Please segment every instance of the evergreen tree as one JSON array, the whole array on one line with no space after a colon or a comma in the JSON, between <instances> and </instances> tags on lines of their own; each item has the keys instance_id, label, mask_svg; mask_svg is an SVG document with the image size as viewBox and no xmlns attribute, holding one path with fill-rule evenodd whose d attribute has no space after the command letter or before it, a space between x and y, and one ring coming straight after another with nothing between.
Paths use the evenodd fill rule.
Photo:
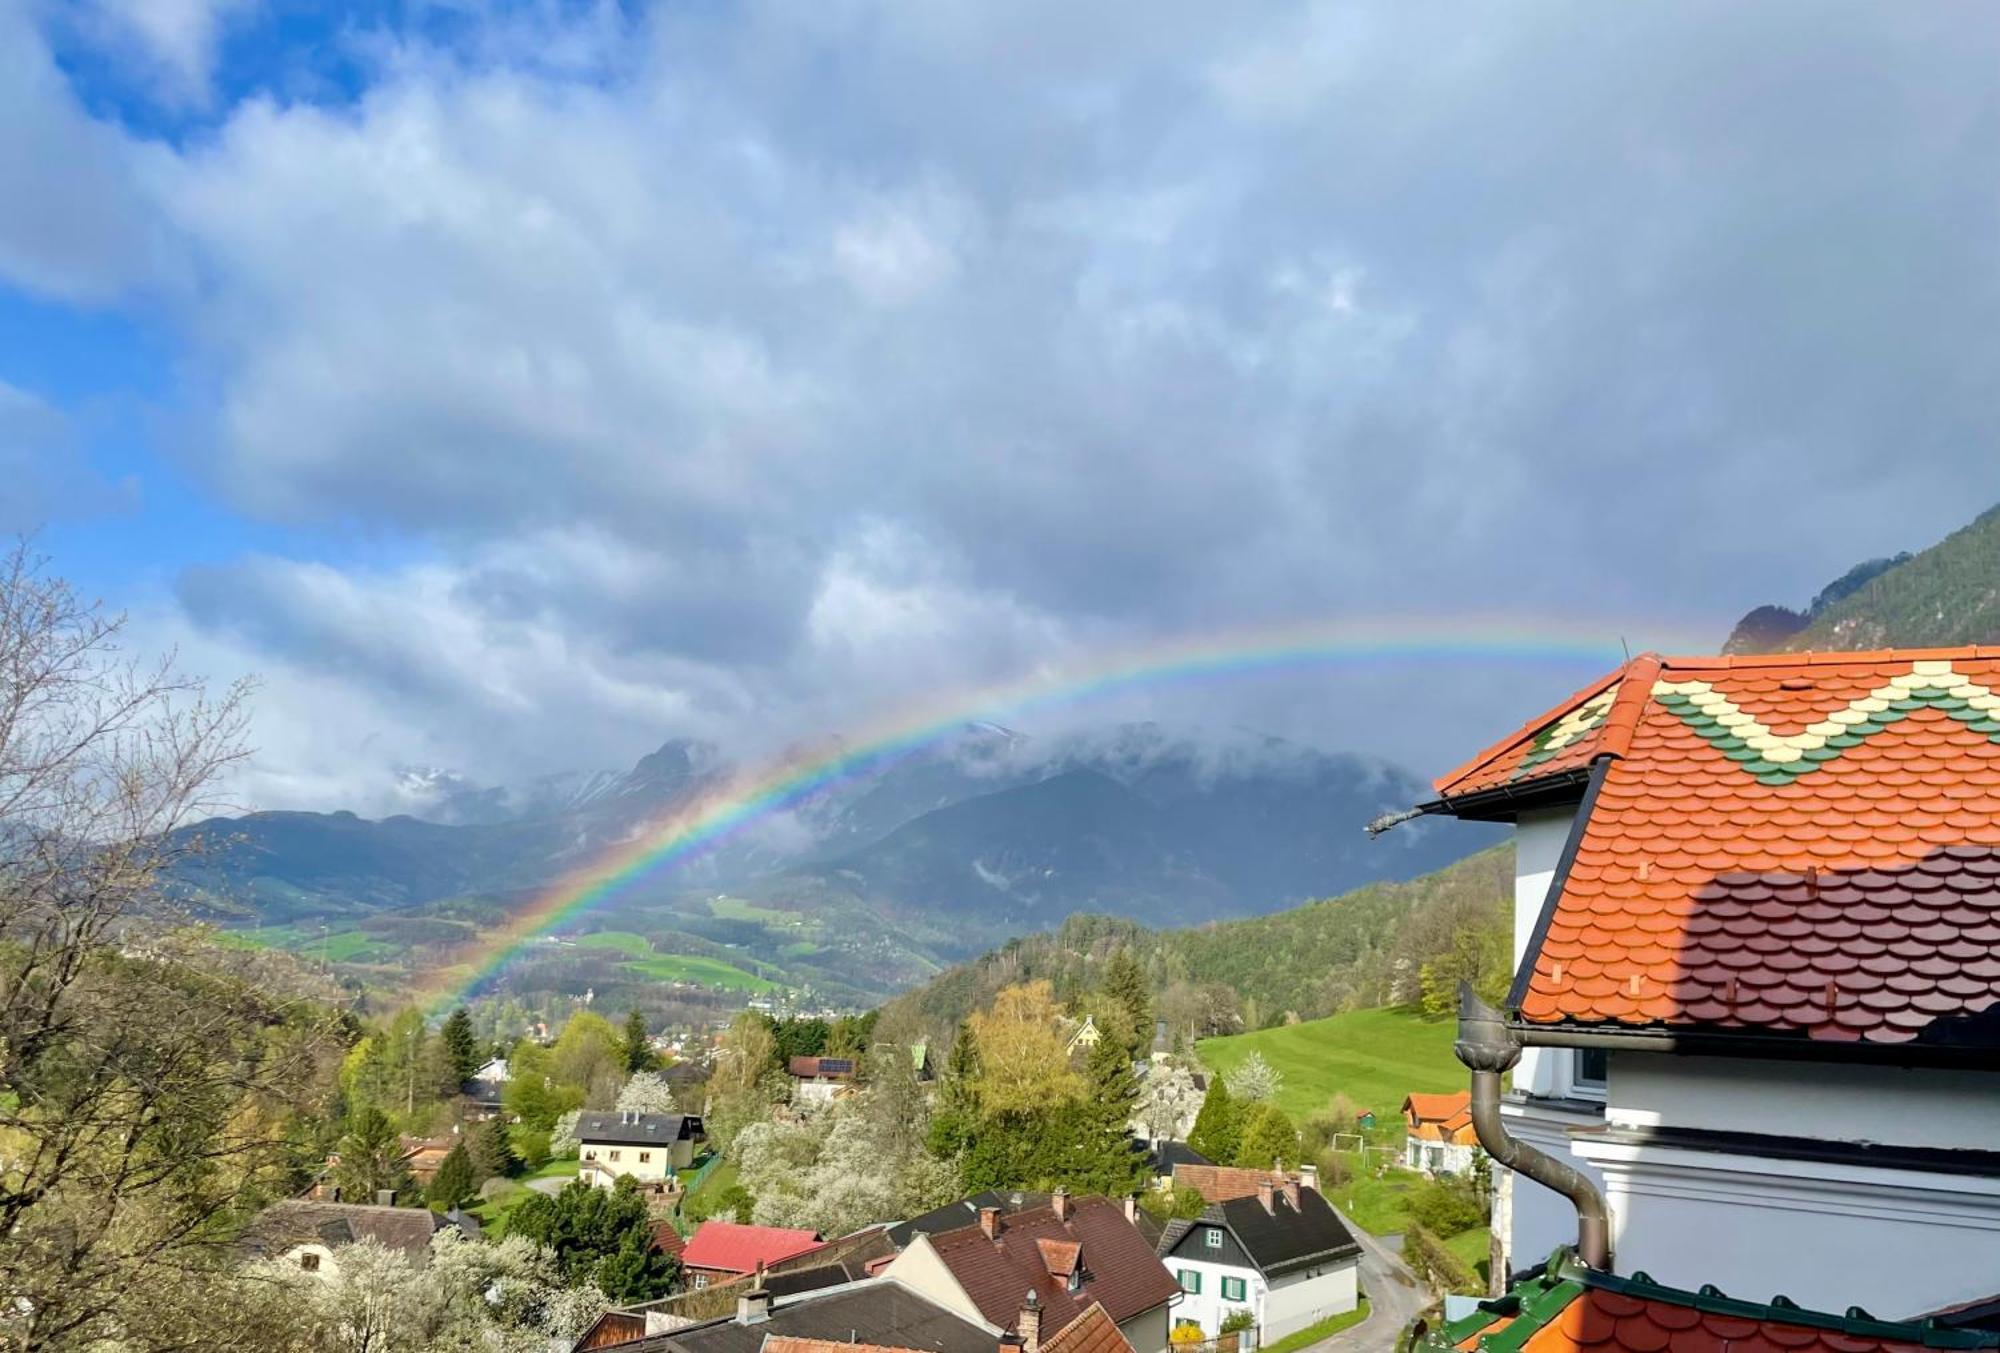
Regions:
<instances>
[{"instance_id":1,"label":"evergreen tree","mask_svg":"<svg viewBox=\"0 0 2000 1353\"><path fill-rule=\"evenodd\" d=\"M1241 1112L1231 1096L1221 1075L1211 1074L1206 1095L1188 1136L1188 1145L1211 1161L1224 1164L1234 1161L1238 1154L1242 1131Z\"/></svg>"},{"instance_id":2,"label":"evergreen tree","mask_svg":"<svg viewBox=\"0 0 2000 1353\"><path fill-rule=\"evenodd\" d=\"M464 1142L460 1141L452 1147L426 1190L427 1201L434 1209L446 1211L459 1206L471 1198L476 1187L474 1166Z\"/></svg>"},{"instance_id":3,"label":"evergreen tree","mask_svg":"<svg viewBox=\"0 0 2000 1353\"><path fill-rule=\"evenodd\" d=\"M928 1135L928 1145L932 1155L949 1160L967 1150L979 1134L979 1114L977 1092L980 1064L977 1043L968 1024L961 1022L952 1045L934 1104ZM974 1186L968 1181L967 1187L976 1191L985 1185Z\"/></svg>"},{"instance_id":4,"label":"evergreen tree","mask_svg":"<svg viewBox=\"0 0 2000 1353\"><path fill-rule=\"evenodd\" d=\"M380 1109L368 1105L355 1114L337 1146L340 1161L334 1176L346 1202L373 1203L380 1192L391 1191L404 1200L414 1192L414 1182L404 1161L404 1146L393 1121Z\"/></svg>"},{"instance_id":5,"label":"evergreen tree","mask_svg":"<svg viewBox=\"0 0 2000 1353\"><path fill-rule=\"evenodd\" d=\"M630 1073L651 1070L655 1061L649 1040L649 1033L643 1013L635 1006L629 1011L624 1024L623 1034L626 1070Z\"/></svg>"},{"instance_id":6,"label":"evergreen tree","mask_svg":"<svg viewBox=\"0 0 2000 1353\"><path fill-rule=\"evenodd\" d=\"M481 1178L512 1177L521 1171L522 1163L512 1144L506 1125L501 1119L495 1118L482 1123L469 1136L469 1153L476 1172Z\"/></svg>"},{"instance_id":7,"label":"evergreen tree","mask_svg":"<svg viewBox=\"0 0 2000 1353\"><path fill-rule=\"evenodd\" d=\"M652 1247L650 1231L639 1228L625 1230L615 1249L598 1261L595 1271L595 1285L615 1302L626 1303L646 1301L670 1291L678 1272L678 1261Z\"/></svg>"},{"instance_id":8,"label":"evergreen tree","mask_svg":"<svg viewBox=\"0 0 2000 1353\"><path fill-rule=\"evenodd\" d=\"M1274 1103L1264 1102L1252 1106L1244 1121L1235 1164L1267 1170L1282 1161L1296 1164L1300 1155L1298 1134L1287 1115Z\"/></svg>"},{"instance_id":9,"label":"evergreen tree","mask_svg":"<svg viewBox=\"0 0 2000 1353\"><path fill-rule=\"evenodd\" d=\"M444 1023L440 1035L447 1067L455 1087L471 1079L483 1063L480 1046L474 1032L469 1011L461 1006L453 1011Z\"/></svg>"},{"instance_id":10,"label":"evergreen tree","mask_svg":"<svg viewBox=\"0 0 2000 1353\"><path fill-rule=\"evenodd\" d=\"M1132 1041L1126 1050L1134 1060L1143 1058L1149 1050L1153 1035L1153 1008L1150 990L1144 971L1129 947L1121 946L1107 962L1101 985L1102 992L1124 1012Z\"/></svg>"},{"instance_id":11,"label":"evergreen tree","mask_svg":"<svg viewBox=\"0 0 2000 1353\"><path fill-rule=\"evenodd\" d=\"M1058 1118L1068 1132L1055 1134L1066 1146L1065 1158L1056 1166L1056 1179L1081 1192L1120 1197L1137 1192L1145 1185L1147 1159L1132 1136L1129 1126L1137 1104L1138 1087L1126 1049L1107 1037L1091 1049L1085 1068L1087 1087L1083 1098L1059 1109Z\"/></svg>"}]
</instances>

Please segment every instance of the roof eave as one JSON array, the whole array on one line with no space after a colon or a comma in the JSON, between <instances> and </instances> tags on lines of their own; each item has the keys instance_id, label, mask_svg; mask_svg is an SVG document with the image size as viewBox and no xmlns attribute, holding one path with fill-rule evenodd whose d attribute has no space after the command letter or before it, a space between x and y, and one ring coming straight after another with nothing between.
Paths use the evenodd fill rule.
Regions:
<instances>
[{"instance_id":1,"label":"roof eave","mask_svg":"<svg viewBox=\"0 0 2000 1353\"><path fill-rule=\"evenodd\" d=\"M1521 1019L1516 1012L1507 1021L1525 1047L1575 1048L1782 1060L2000 1071L2000 1046L1989 1047L1911 1042L1897 1043L1816 1039L1806 1035L1700 1026L1630 1025L1568 1021L1545 1023Z\"/></svg>"},{"instance_id":2,"label":"roof eave","mask_svg":"<svg viewBox=\"0 0 2000 1353\"><path fill-rule=\"evenodd\" d=\"M1372 821L1367 829L1371 835L1377 835L1400 823L1419 816L1440 815L1467 821L1513 822L1520 813L1536 809L1572 806L1580 800L1591 769L1586 765L1520 782L1504 784L1459 796L1447 796L1415 805L1406 812L1387 814Z\"/></svg>"}]
</instances>

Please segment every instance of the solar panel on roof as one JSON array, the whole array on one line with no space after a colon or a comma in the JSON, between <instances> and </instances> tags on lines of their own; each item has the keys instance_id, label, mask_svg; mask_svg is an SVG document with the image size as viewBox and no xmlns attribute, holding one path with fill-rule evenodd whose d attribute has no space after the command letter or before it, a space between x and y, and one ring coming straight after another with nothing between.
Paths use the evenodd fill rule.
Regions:
<instances>
[{"instance_id":1,"label":"solar panel on roof","mask_svg":"<svg viewBox=\"0 0 2000 1353\"><path fill-rule=\"evenodd\" d=\"M850 1058L835 1058L823 1057L819 1059L820 1074L853 1074L855 1067L855 1061Z\"/></svg>"}]
</instances>

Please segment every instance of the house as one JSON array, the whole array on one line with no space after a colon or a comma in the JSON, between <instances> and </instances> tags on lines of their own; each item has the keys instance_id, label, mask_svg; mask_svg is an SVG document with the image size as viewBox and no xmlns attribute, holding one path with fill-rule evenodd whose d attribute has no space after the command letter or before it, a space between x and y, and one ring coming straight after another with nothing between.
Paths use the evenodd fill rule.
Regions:
<instances>
[{"instance_id":1,"label":"house","mask_svg":"<svg viewBox=\"0 0 2000 1353\"><path fill-rule=\"evenodd\" d=\"M743 1289L726 1315L691 1322L611 1312L577 1342L577 1351L616 1348L623 1353L761 1353L768 1345L791 1339L826 1341L894 1349L918 1349L933 1353L996 1353L1002 1332L998 1327L947 1309L943 1304L892 1279L874 1278L787 1295L760 1288ZM642 1322L659 1326L640 1331Z\"/></svg>"},{"instance_id":2,"label":"house","mask_svg":"<svg viewBox=\"0 0 2000 1353\"><path fill-rule=\"evenodd\" d=\"M470 1078L461 1084L460 1093L470 1103L475 1118L484 1119L496 1116L502 1111L502 1098L510 1073L506 1058L496 1057L481 1066Z\"/></svg>"},{"instance_id":3,"label":"house","mask_svg":"<svg viewBox=\"0 0 2000 1353\"><path fill-rule=\"evenodd\" d=\"M1149 1149L1149 1166L1156 1188L1170 1190L1175 1186L1177 1170L1183 1166L1212 1167L1213 1163L1185 1142L1174 1140L1154 1141Z\"/></svg>"},{"instance_id":4,"label":"house","mask_svg":"<svg viewBox=\"0 0 2000 1353\"><path fill-rule=\"evenodd\" d=\"M939 1234L914 1233L907 1247L880 1271L966 1316L989 1322L1025 1340L1041 1329L1065 1327L1094 1303L1100 1303L1137 1353L1161 1353L1168 1344L1168 1308L1179 1295L1178 1287L1121 1204L1101 1197L1074 1198L1059 1188L1046 1205L1005 1213L998 1207L981 1207L975 1224ZM1032 1315L1023 1298L1033 1294Z\"/></svg>"},{"instance_id":5,"label":"house","mask_svg":"<svg viewBox=\"0 0 2000 1353\"><path fill-rule=\"evenodd\" d=\"M415 1138L406 1136L401 1139L404 1150L402 1162L410 1171L419 1184L428 1187L457 1141L457 1137L435 1138Z\"/></svg>"},{"instance_id":6,"label":"house","mask_svg":"<svg viewBox=\"0 0 2000 1353\"><path fill-rule=\"evenodd\" d=\"M2000 709L2000 651L1966 649L1631 659L1435 782L1436 798L1412 811L1515 824L1514 982L1499 1013L1468 1005L1459 1044L1472 1072L1474 1126L1497 1162L1495 1220L1509 1272L1522 1271L1568 1240L1595 1272L1645 1273L1674 1291L1720 1290L1899 1319L1991 1301L2000 1285ZM1641 1300L1593 1280L1565 1299L1597 1305Z\"/></svg>"},{"instance_id":7,"label":"house","mask_svg":"<svg viewBox=\"0 0 2000 1353\"><path fill-rule=\"evenodd\" d=\"M458 1227L476 1232L476 1223L463 1227L457 1214L442 1215L427 1209L300 1199L277 1202L260 1213L245 1230L239 1244L246 1257L281 1261L331 1280L339 1271L339 1251L364 1239L397 1251L419 1264L428 1262L432 1237L441 1230Z\"/></svg>"},{"instance_id":8,"label":"house","mask_svg":"<svg viewBox=\"0 0 2000 1353\"><path fill-rule=\"evenodd\" d=\"M1085 1053L1096 1047L1102 1036L1101 1031L1095 1023L1093 1015L1086 1014L1083 1019L1070 1033L1066 1043L1066 1051L1073 1056Z\"/></svg>"},{"instance_id":9,"label":"house","mask_svg":"<svg viewBox=\"0 0 2000 1353\"><path fill-rule=\"evenodd\" d=\"M756 1226L712 1219L702 1223L687 1242L680 1256L688 1285L699 1290L715 1282L731 1280L823 1248L826 1244L815 1231Z\"/></svg>"},{"instance_id":10,"label":"house","mask_svg":"<svg viewBox=\"0 0 2000 1353\"><path fill-rule=\"evenodd\" d=\"M1260 1172L1254 1194L1212 1201L1199 1218L1169 1221L1156 1247L1183 1294L1173 1311L1175 1326L1194 1325L1206 1337L1217 1337L1227 1316L1247 1310L1255 1322L1258 1344L1273 1342L1357 1306L1360 1246L1316 1188L1305 1187L1290 1176Z\"/></svg>"},{"instance_id":11,"label":"house","mask_svg":"<svg viewBox=\"0 0 2000 1353\"><path fill-rule=\"evenodd\" d=\"M792 1098L795 1103L828 1103L855 1083L857 1072L856 1060L850 1057L794 1056L788 1060L787 1071L792 1080Z\"/></svg>"},{"instance_id":12,"label":"house","mask_svg":"<svg viewBox=\"0 0 2000 1353\"><path fill-rule=\"evenodd\" d=\"M578 1119L579 1177L608 1188L621 1176L630 1175L643 1184L672 1187L676 1171L691 1166L697 1144L706 1139L699 1115L641 1113L628 1110L582 1112Z\"/></svg>"},{"instance_id":13,"label":"house","mask_svg":"<svg viewBox=\"0 0 2000 1353\"><path fill-rule=\"evenodd\" d=\"M1193 1163L1177 1165L1174 1174L1174 1186L1193 1189L1209 1204L1256 1196L1268 1182L1293 1183L1317 1192L1319 1185L1319 1173L1316 1165L1301 1165L1295 1172Z\"/></svg>"},{"instance_id":14,"label":"house","mask_svg":"<svg viewBox=\"0 0 2000 1353\"><path fill-rule=\"evenodd\" d=\"M1449 1094L1412 1093L1405 1098L1402 1108L1405 1128L1405 1163L1408 1168L1434 1175L1463 1175L1471 1173L1478 1150L1477 1137L1472 1126L1469 1090Z\"/></svg>"}]
</instances>

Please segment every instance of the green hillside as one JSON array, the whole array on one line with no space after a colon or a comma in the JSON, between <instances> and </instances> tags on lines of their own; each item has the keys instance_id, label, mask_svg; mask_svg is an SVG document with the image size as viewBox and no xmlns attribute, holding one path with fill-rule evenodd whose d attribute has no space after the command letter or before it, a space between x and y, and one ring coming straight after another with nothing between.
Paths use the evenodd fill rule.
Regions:
<instances>
[{"instance_id":1,"label":"green hillside","mask_svg":"<svg viewBox=\"0 0 2000 1353\"><path fill-rule=\"evenodd\" d=\"M1354 1010L1326 1018L1234 1036L1205 1039L1196 1044L1197 1057L1212 1070L1226 1073L1255 1051L1284 1076L1277 1102L1296 1123L1340 1094L1377 1115L1378 1122L1387 1124L1399 1117L1403 1097L1411 1092L1448 1092L1466 1088L1468 1075L1451 1050L1457 1025L1451 1017L1427 1017L1400 1009Z\"/></svg>"},{"instance_id":2,"label":"green hillside","mask_svg":"<svg viewBox=\"0 0 2000 1353\"><path fill-rule=\"evenodd\" d=\"M1727 647L1731 652L1870 649L1891 646L1951 646L2000 641L2000 507L1996 507L1920 554L1862 563L1828 587L1802 612L1771 606L1757 608L1739 624Z\"/></svg>"},{"instance_id":3,"label":"green hillside","mask_svg":"<svg viewBox=\"0 0 2000 1353\"><path fill-rule=\"evenodd\" d=\"M1059 929L1014 940L979 959L954 967L888 1007L943 1034L1005 984L1046 978L1064 1000L1091 988L1105 959L1120 946L1129 946L1145 967L1174 1033L1195 1036L1280 1024L1290 1015L1309 1020L1344 1011L1414 1000L1413 978L1425 962L1450 948L1464 931L1506 926L1511 912L1513 868L1512 845L1494 847L1411 881L1379 883L1271 915L1156 932L1128 921L1100 916L1072 916Z\"/></svg>"}]
</instances>

